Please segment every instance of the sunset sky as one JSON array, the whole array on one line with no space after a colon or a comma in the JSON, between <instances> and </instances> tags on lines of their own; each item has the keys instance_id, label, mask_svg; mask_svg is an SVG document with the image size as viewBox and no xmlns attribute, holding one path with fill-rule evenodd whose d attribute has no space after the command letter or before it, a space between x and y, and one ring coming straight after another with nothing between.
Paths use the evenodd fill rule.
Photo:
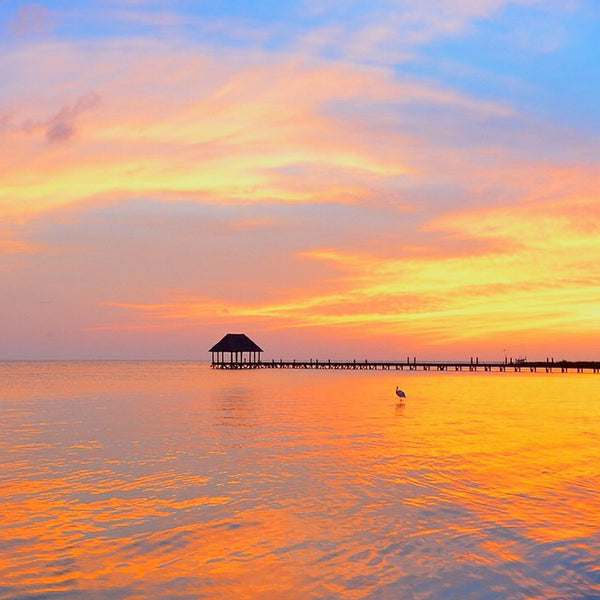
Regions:
<instances>
[{"instance_id":1,"label":"sunset sky","mask_svg":"<svg viewBox=\"0 0 600 600\"><path fill-rule=\"evenodd\" d=\"M507 356L600 359L600 3L596 0L292 0L288 1L134 0L20 2L1 0L0 15L0 359L109 358L208 359L208 349L226 333L246 333L265 349L265 358L463 358L500 359Z\"/></svg>"}]
</instances>

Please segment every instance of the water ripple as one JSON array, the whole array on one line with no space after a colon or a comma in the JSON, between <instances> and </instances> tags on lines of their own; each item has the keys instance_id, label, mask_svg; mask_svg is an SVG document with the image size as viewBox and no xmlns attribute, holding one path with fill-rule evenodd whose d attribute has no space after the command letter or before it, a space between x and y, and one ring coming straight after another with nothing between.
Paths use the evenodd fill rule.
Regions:
<instances>
[{"instance_id":1,"label":"water ripple","mask_svg":"<svg viewBox=\"0 0 600 600\"><path fill-rule=\"evenodd\" d=\"M192 363L63 363L53 366L26 364L19 370L12 367L1 374L8 381L0 408L0 447L2 454L0 489L0 600L148 600L153 598L231 600L327 600L435 599L588 600L600 598L598 478L598 419L589 412L600 397L600 378L467 375L452 377L453 399L447 401L447 377L424 373L405 375L412 394L400 412L394 405L395 375L384 373L216 373ZM566 390L560 412L549 412L543 402L551 378L554 395Z\"/></svg>"}]
</instances>

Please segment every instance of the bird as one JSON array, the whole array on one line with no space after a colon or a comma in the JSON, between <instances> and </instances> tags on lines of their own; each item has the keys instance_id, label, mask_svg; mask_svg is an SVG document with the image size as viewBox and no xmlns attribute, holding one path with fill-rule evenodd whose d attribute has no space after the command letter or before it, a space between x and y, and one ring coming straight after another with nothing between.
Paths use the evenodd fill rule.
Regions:
<instances>
[{"instance_id":1,"label":"bird","mask_svg":"<svg viewBox=\"0 0 600 600\"><path fill-rule=\"evenodd\" d=\"M406 396L405 392L402 390L397 386L396 387L396 395L400 398L405 398Z\"/></svg>"}]
</instances>

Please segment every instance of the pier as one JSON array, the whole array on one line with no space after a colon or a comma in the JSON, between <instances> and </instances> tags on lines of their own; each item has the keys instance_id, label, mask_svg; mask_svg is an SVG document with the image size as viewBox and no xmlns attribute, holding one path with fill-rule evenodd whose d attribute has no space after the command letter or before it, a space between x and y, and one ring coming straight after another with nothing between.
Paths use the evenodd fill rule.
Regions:
<instances>
[{"instance_id":1,"label":"pier","mask_svg":"<svg viewBox=\"0 0 600 600\"><path fill-rule=\"evenodd\" d=\"M492 372L559 372L565 373L574 371L578 373L591 372L600 374L600 361L571 361L563 360L555 362L554 359L548 358L544 361L529 361L525 358L511 359L506 358L502 361L481 362L478 357L471 357L469 361L417 361L416 357L407 357L405 361L381 361L357 360L345 361L312 359L306 360L262 360L262 349L244 334L233 334L229 333L210 349L211 355L211 368L232 370L237 369L315 369L360 370L429 371L445 372L449 371Z\"/></svg>"},{"instance_id":2,"label":"pier","mask_svg":"<svg viewBox=\"0 0 600 600\"><path fill-rule=\"evenodd\" d=\"M557 372L562 373L573 372L582 373L586 372L600 373L600 361L565 361L553 362L547 361L504 362L482 362L475 360L460 362L448 361L380 361L358 360L346 361L324 360L274 360L269 361L217 360L211 361L211 367L215 369L323 369L346 370L376 370L458 372L462 371L471 372L541 372L550 373Z\"/></svg>"}]
</instances>

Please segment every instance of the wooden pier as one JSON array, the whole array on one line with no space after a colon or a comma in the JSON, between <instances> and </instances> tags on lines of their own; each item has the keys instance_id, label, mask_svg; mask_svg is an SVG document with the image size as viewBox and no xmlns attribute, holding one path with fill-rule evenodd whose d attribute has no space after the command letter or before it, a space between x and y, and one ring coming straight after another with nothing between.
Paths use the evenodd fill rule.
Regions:
<instances>
[{"instance_id":1,"label":"wooden pier","mask_svg":"<svg viewBox=\"0 0 600 600\"><path fill-rule=\"evenodd\" d=\"M468 362L426 361L409 360L401 362L387 361L362 361L354 360L350 361L314 360L274 360L269 361L237 360L217 360L213 359L210 366L215 369L319 369L352 370L434 371L441 372L455 371L480 372L542 372L549 373L558 372L562 373L573 372L582 373L587 372L600 373L600 361L554 361L481 362L477 359L472 359Z\"/></svg>"},{"instance_id":2,"label":"wooden pier","mask_svg":"<svg viewBox=\"0 0 600 600\"><path fill-rule=\"evenodd\" d=\"M564 373L571 371L600 373L600 361L569 361L563 360L556 362L549 357L544 361L529 361L525 358L511 359L505 357L504 361L480 362L478 357L471 357L469 361L417 361L416 357L407 356L406 361L372 361L366 360L339 361L311 359L307 360L281 360L262 361L263 350L245 334L236 334L228 333L210 349L211 355L211 368L216 369L234 370L241 369L314 369L359 370L432 371L445 372L450 371L519 372L524 371L535 372L539 371L550 373L557 371Z\"/></svg>"}]
</instances>

